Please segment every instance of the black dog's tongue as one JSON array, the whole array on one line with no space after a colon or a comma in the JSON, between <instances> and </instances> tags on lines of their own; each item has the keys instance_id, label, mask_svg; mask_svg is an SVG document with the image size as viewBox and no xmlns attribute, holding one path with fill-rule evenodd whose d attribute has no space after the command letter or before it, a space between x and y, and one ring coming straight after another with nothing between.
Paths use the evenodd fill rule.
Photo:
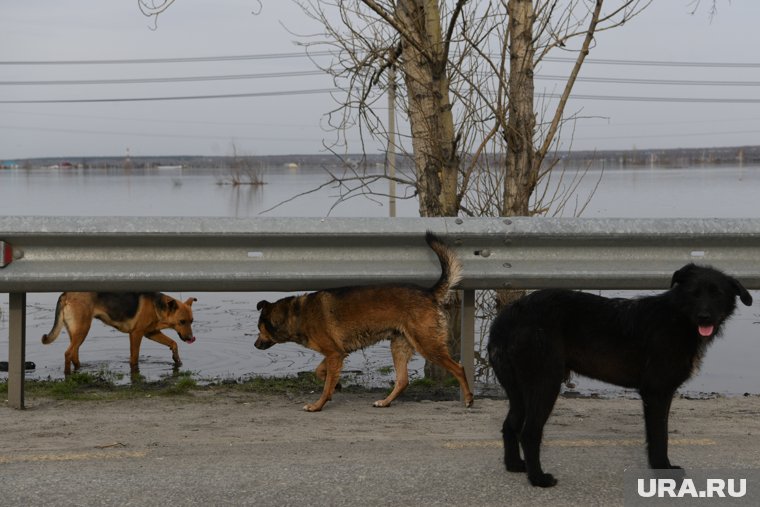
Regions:
<instances>
[{"instance_id":1,"label":"black dog's tongue","mask_svg":"<svg viewBox=\"0 0 760 507\"><path fill-rule=\"evenodd\" d=\"M698 330L699 334L703 337L708 337L712 335L714 330L714 326L710 325L700 325L699 327L698 325Z\"/></svg>"}]
</instances>

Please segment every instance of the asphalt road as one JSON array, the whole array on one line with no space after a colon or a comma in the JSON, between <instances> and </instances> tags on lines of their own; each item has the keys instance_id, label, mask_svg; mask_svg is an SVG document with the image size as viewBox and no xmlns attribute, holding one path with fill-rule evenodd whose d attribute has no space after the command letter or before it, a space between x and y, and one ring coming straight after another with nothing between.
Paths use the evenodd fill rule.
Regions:
<instances>
[{"instance_id":1,"label":"asphalt road","mask_svg":"<svg viewBox=\"0 0 760 507\"><path fill-rule=\"evenodd\" d=\"M278 397L232 392L205 392L186 397L77 402L27 399L28 409L19 411L0 406L0 505L48 506L85 505L151 506L200 505L314 506L437 505L479 506L528 505L623 505L623 470L646 467L640 401L635 399L560 399L546 430L543 460L545 470L559 479L558 486L548 489L532 488L524 475L504 472L500 434L506 400L478 399L471 410L454 401L434 402L399 401L387 409L372 408L370 395L340 394L319 414L301 412L303 403L316 394ZM675 399L671 421L671 461L687 468L743 469L760 467L760 397L697 400Z\"/></svg>"}]
</instances>

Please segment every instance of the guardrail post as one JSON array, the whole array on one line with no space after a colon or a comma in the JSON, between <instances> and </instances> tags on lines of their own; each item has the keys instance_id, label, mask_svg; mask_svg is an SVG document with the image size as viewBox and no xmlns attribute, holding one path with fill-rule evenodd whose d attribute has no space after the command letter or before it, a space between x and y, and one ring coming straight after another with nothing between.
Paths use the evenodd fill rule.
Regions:
<instances>
[{"instance_id":1,"label":"guardrail post","mask_svg":"<svg viewBox=\"0 0 760 507\"><path fill-rule=\"evenodd\" d=\"M9 293L9 348L8 381L8 399L10 407L18 409L24 409L25 352L26 310L26 293Z\"/></svg>"},{"instance_id":2,"label":"guardrail post","mask_svg":"<svg viewBox=\"0 0 760 507\"><path fill-rule=\"evenodd\" d=\"M465 371L466 378L471 389L474 393L474 348L475 326L475 290L464 290L462 300L460 353L461 363ZM460 398L462 396L460 391Z\"/></svg>"}]
</instances>

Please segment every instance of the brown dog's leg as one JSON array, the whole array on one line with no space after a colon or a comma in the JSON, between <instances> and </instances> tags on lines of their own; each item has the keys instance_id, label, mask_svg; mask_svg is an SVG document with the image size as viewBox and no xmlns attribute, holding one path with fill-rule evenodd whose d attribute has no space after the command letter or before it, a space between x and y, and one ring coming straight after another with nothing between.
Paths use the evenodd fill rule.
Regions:
<instances>
[{"instance_id":1,"label":"brown dog's leg","mask_svg":"<svg viewBox=\"0 0 760 507\"><path fill-rule=\"evenodd\" d=\"M129 336L130 340L130 365L132 372L137 372L139 369L139 354L141 343L143 336L142 332L132 331Z\"/></svg>"},{"instance_id":2,"label":"brown dog's leg","mask_svg":"<svg viewBox=\"0 0 760 507\"><path fill-rule=\"evenodd\" d=\"M80 327L78 331L70 334L70 344L65 353L65 361L64 374L68 376L71 372L71 366L73 366L76 371L80 368L80 362L78 353L80 348L86 337L90 326L83 326L85 327Z\"/></svg>"},{"instance_id":3,"label":"brown dog's leg","mask_svg":"<svg viewBox=\"0 0 760 507\"><path fill-rule=\"evenodd\" d=\"M459 382L463 397L466 408L472 406L473 402L473 395L469 387L463 367L459 364L453 361L448 352L446 344L446 333L433 339L416 340L418 350L423 357L437 364L452 373Z\"/></svg>"},{"instance_id":4,"label":"brown dog's leg","mask_svg":"<svg viewBox=\"0 0 760 507\"><path fill-rule=\"evenodd\" d=\"M408 385L408 363L414 352L414 350L405 337L396 337L391 340L391 345L390 345L396 376L395 384L393 390L385 399L374 402L373 406L378 407L387 407L405 390Z\"/></svg>"},{"instance_id":5,"label":"brown dog's leg","mask_svg":"<svg viewBox=\"0 0 760 507\"><path fill-rule=\"evenodd\" d=\"M315 375L320 381L325 382L327 377L327 371L326 358L324 358L317 367L315 371Z\"/></svg>"},{"instance_id":6,"label":"brown dog's leg","mask_svg":"<svg viewBox=\"0 0 760 507\"><path fill-rule=\"evenodd\" d=\"M164 334L159 331L155 331L144 335L148 338L156 342L169 347L172 352L172 357L176 368L182 365L178 352L178 346L176 342ZM139 352L139 345L138 347L138 354Z\"/></svg>"},{"instance_id":7,"label":"brown dog's leg","mask_svg":"<svg viewBox=\"0 0 760 507\"><path fill-rule=\"evenodd\" d=\"M65 308L63 316L65 326L70 338L70 343L64 355L65 359L64 374L68 376L71 372L71 365L76 370L80 369L79 349L83 343L90 329L93 317L91 313L77 305L72 305L69 307Z\"/></svg>"},{"instance_id":8,"label":"brown dog's leg","mask_svg":"<svg viewBox=\"0 0 760 507\"><path fill-rule=\"evenodd\" d=\"M327 372L326 359L323 360L318 366L315 371L316 376L322 383L326 382ZM335 386L335 390L340 392L342 389L341 383L339 381Z\"/></svg>"},{"instance_id":9,"label":"brown dog's leg","mask_svg":"<svg viewBox=\"0 0 760 507\"><path fill-rule=\"evenodd\" d=\"M338 382L344 358L340 353L336 353L326 357L323 361L326 371L324 389L321 397L316 403L308 404L303 407L304 411L313 412L320 411L327 401L331 399L336 385Z\"/></svg>"}]
</instances>

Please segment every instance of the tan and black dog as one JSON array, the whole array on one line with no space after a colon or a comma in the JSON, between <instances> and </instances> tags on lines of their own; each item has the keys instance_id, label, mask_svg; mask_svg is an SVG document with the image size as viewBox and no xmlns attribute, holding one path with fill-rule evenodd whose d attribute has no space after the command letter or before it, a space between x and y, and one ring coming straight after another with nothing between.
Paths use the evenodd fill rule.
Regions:
<instances>
[{"instance_id":1,"label":"tan and black dog","mask_svg":"<svg viewBox=\"0 0 760 507\"><path fill-rule=\"evenodd\" d=\"M462 366L452 360L447 349L448 318L443 306L451 287L461 280L461 264L452 250L442 243L432 232L427 232L426 241L440 261L442 273L436 284L430 289L401 284L334 288L304 295L287 297L274 302L260 301L256 307L261 311L258 324L259 336L255 343L257 349L266 349L277 343L295 342L326 356L316 371L317 376L325 382L323 393L317 402L304 406L304 410L311 412L318 411L330 400L338 382L344 359L352 352L386 339L389 340L396 376L394 389L385 399L373 403L377 407L387 407L408 386L408 363L415 350L427 359L445 368L453 374L459 382L466 406L472 406L473 398Z\"/></svg>"},{"instance_id":2,"label":"tan and black dog","mask_svg":"<svg viewBox=\"0 0 760 507\"><path fill-rule=\"evenodd\" d=\"M179 356L177 343L160 331L169 328L174 329L184 342L191 343L195 341L191 326L193 322L192 304L197 300L189 297L184 303L162 293L138 293L64 292L58 299L53 329L41 338L43 344L52 343L58 336L64 324L70 338L70 344L65 353L65 375L70 374L72 363L76 370L80 367L79 350L89 331L93 318L97 318L106 324L129 335L130 341L130 365L133 372L138 371L138 361L141 342L143 336L171 348L174 363L177 367L182 364Z\"/></svg>"}]
</instances>

